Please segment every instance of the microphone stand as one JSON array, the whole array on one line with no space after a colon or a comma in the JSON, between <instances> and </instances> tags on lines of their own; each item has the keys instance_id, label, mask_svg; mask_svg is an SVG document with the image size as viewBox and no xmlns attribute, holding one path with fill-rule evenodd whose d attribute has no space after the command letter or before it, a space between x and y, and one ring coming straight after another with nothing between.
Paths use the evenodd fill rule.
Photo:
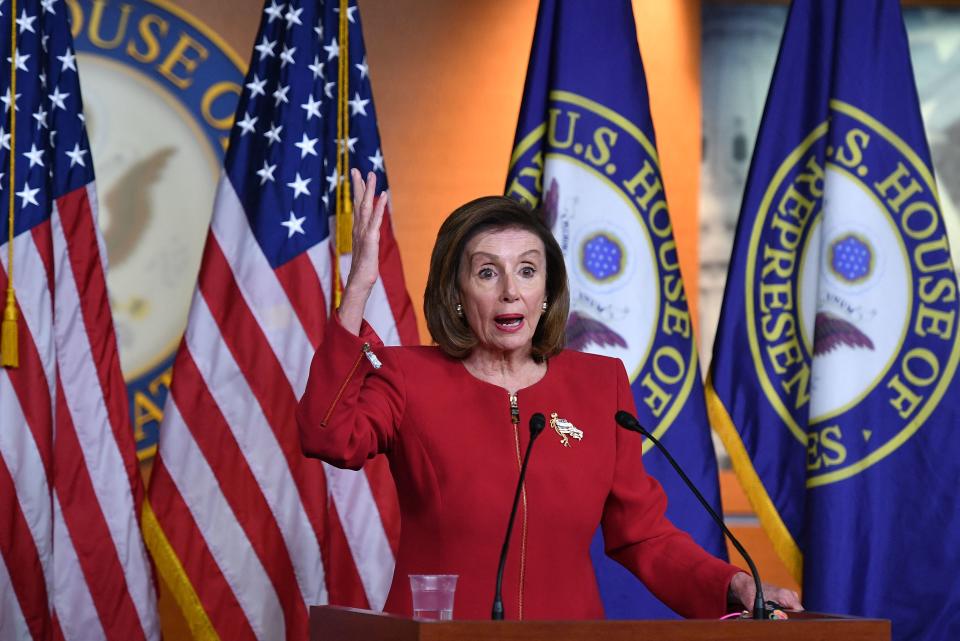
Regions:
<instances>
[{"instance_id":1,"label":"microphone stand","mask_svg":"<svg viewBox=\"0 0 960 641\"><path fill-rule=\"evenodd\" d=\"M756 620L766 620L763 591L758 571L751 557L725 524L723 520L714 510L664 446L628 412L621 410L615 414L615 421L625 429L636 432L649 439L664 455L685 483L729 539L733 545L746 561L754 579L756 591L752 614L752 618Z\"/></svg>"},{"instance_id":2,"label":"microphone stand","mask_svg":"<svg viewBox=\"0 0 960 641\"><path fill-rule=\"evenodd\" d=\"M507 527L506 534L499 560L491 620L502 620L504 616L502 597L502 582L512 529L522 491L526 471L535 439L543 431L546 421L544 415L538 412L532 415L529 422L530 438L521 467L519 478Z\"/></svg>"}]
</instances>

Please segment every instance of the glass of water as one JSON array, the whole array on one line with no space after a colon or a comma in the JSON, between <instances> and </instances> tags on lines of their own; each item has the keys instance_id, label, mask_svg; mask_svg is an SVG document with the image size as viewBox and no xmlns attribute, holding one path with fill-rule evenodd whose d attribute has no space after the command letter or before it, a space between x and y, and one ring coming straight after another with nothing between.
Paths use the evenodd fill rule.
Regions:
<instances>
[{"instance_id":1,"label":"glass of water","mask_svg":"<svg viewBox=\"0 0 960 641\"><path fill-rule=\"evenodd\" d=\"M442 574L434 574L414 575L409 575L413 606L413 616L416 618L432 620L452 620L454 596L458 575Z\"/></svg>"}]
</instances>

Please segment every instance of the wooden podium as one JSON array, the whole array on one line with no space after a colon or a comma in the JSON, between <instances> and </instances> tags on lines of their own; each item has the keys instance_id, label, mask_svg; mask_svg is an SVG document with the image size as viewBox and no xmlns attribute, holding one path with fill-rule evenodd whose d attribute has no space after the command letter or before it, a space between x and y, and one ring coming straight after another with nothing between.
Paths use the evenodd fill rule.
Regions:
<instances>
[{"instance_id":1,"label":"wooden podium","mask_svg":"<svg viewBox=\"0 0 960 641\"><path fill-rule=\"evenodd\" d=\"M578 621L487 621L483 620L436 622L419 620L369 611L331 606L312 606L310 610L310 641L583 641L599 639L609 641L889 641L891 634L890 622L886 620L856 618L805 612L791 614L790 620L780 621L733 620L729 621L698 620Z\"/></svg>"}]
</instances>

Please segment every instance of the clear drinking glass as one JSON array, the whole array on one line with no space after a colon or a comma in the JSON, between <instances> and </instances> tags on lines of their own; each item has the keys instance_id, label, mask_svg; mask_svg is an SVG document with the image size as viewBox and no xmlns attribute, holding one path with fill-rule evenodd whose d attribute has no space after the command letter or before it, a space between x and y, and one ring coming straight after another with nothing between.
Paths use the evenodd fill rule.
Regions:
<instances>
[{"instance_id":1,"label":"clear drinking glass","mask_svg":"<svg viewBox=\"0 0 960 641\"><path fill-rule=\"evenodd\" d=\"M426 575L414 575L409 575L413 606L413 617L432 620L452 620L454 596L458 575L440 574Z\"/></svg>"}]
</instances>

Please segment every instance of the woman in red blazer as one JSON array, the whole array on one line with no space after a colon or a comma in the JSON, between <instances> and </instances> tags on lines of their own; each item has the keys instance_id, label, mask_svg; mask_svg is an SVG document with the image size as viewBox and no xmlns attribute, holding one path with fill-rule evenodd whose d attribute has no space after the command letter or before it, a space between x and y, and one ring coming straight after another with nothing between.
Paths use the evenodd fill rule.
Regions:
<instances>
[{"instance_id":1,"label":"woman in red blazer","mask_svg":"<svg viewBox=\"0 0 960 641\"><path fill-rule=\"evenodd\" d=\"M459 574L455 606L456 619L489 617L498 558L529 433L526 422L538 411L550 420L531 457L504 576L503 597L507 619L601 618L603 611L588 549L598 523L602 526L607 553L628 568L671 608L686 617L720 617L730 602L753 603L753 579L735 567L713 557L665 518L666 498L659 484L642 469L640 436L618 428L613 419L616 410L636 411L627 376L620 360L563 350L568 294L563 255L549 230L528 209L504 197L481 198L459 208L442 224L433 253L425 297L426 320L437 347L385 347L363 320L364 308L378 273L379 230L387 197L374 198L375 178L370 174L365 185L354 170L354 259L337 316L331 319L322 348L317 351L297 415L303 451L339 467L358 469L375 454L386 453L398 490L402 526L394 578L385 609L398 614L412 614L407 574ZM800 607L795 593L773 589L773 597L788 607Z\"/></svg>"}]
</instances>

